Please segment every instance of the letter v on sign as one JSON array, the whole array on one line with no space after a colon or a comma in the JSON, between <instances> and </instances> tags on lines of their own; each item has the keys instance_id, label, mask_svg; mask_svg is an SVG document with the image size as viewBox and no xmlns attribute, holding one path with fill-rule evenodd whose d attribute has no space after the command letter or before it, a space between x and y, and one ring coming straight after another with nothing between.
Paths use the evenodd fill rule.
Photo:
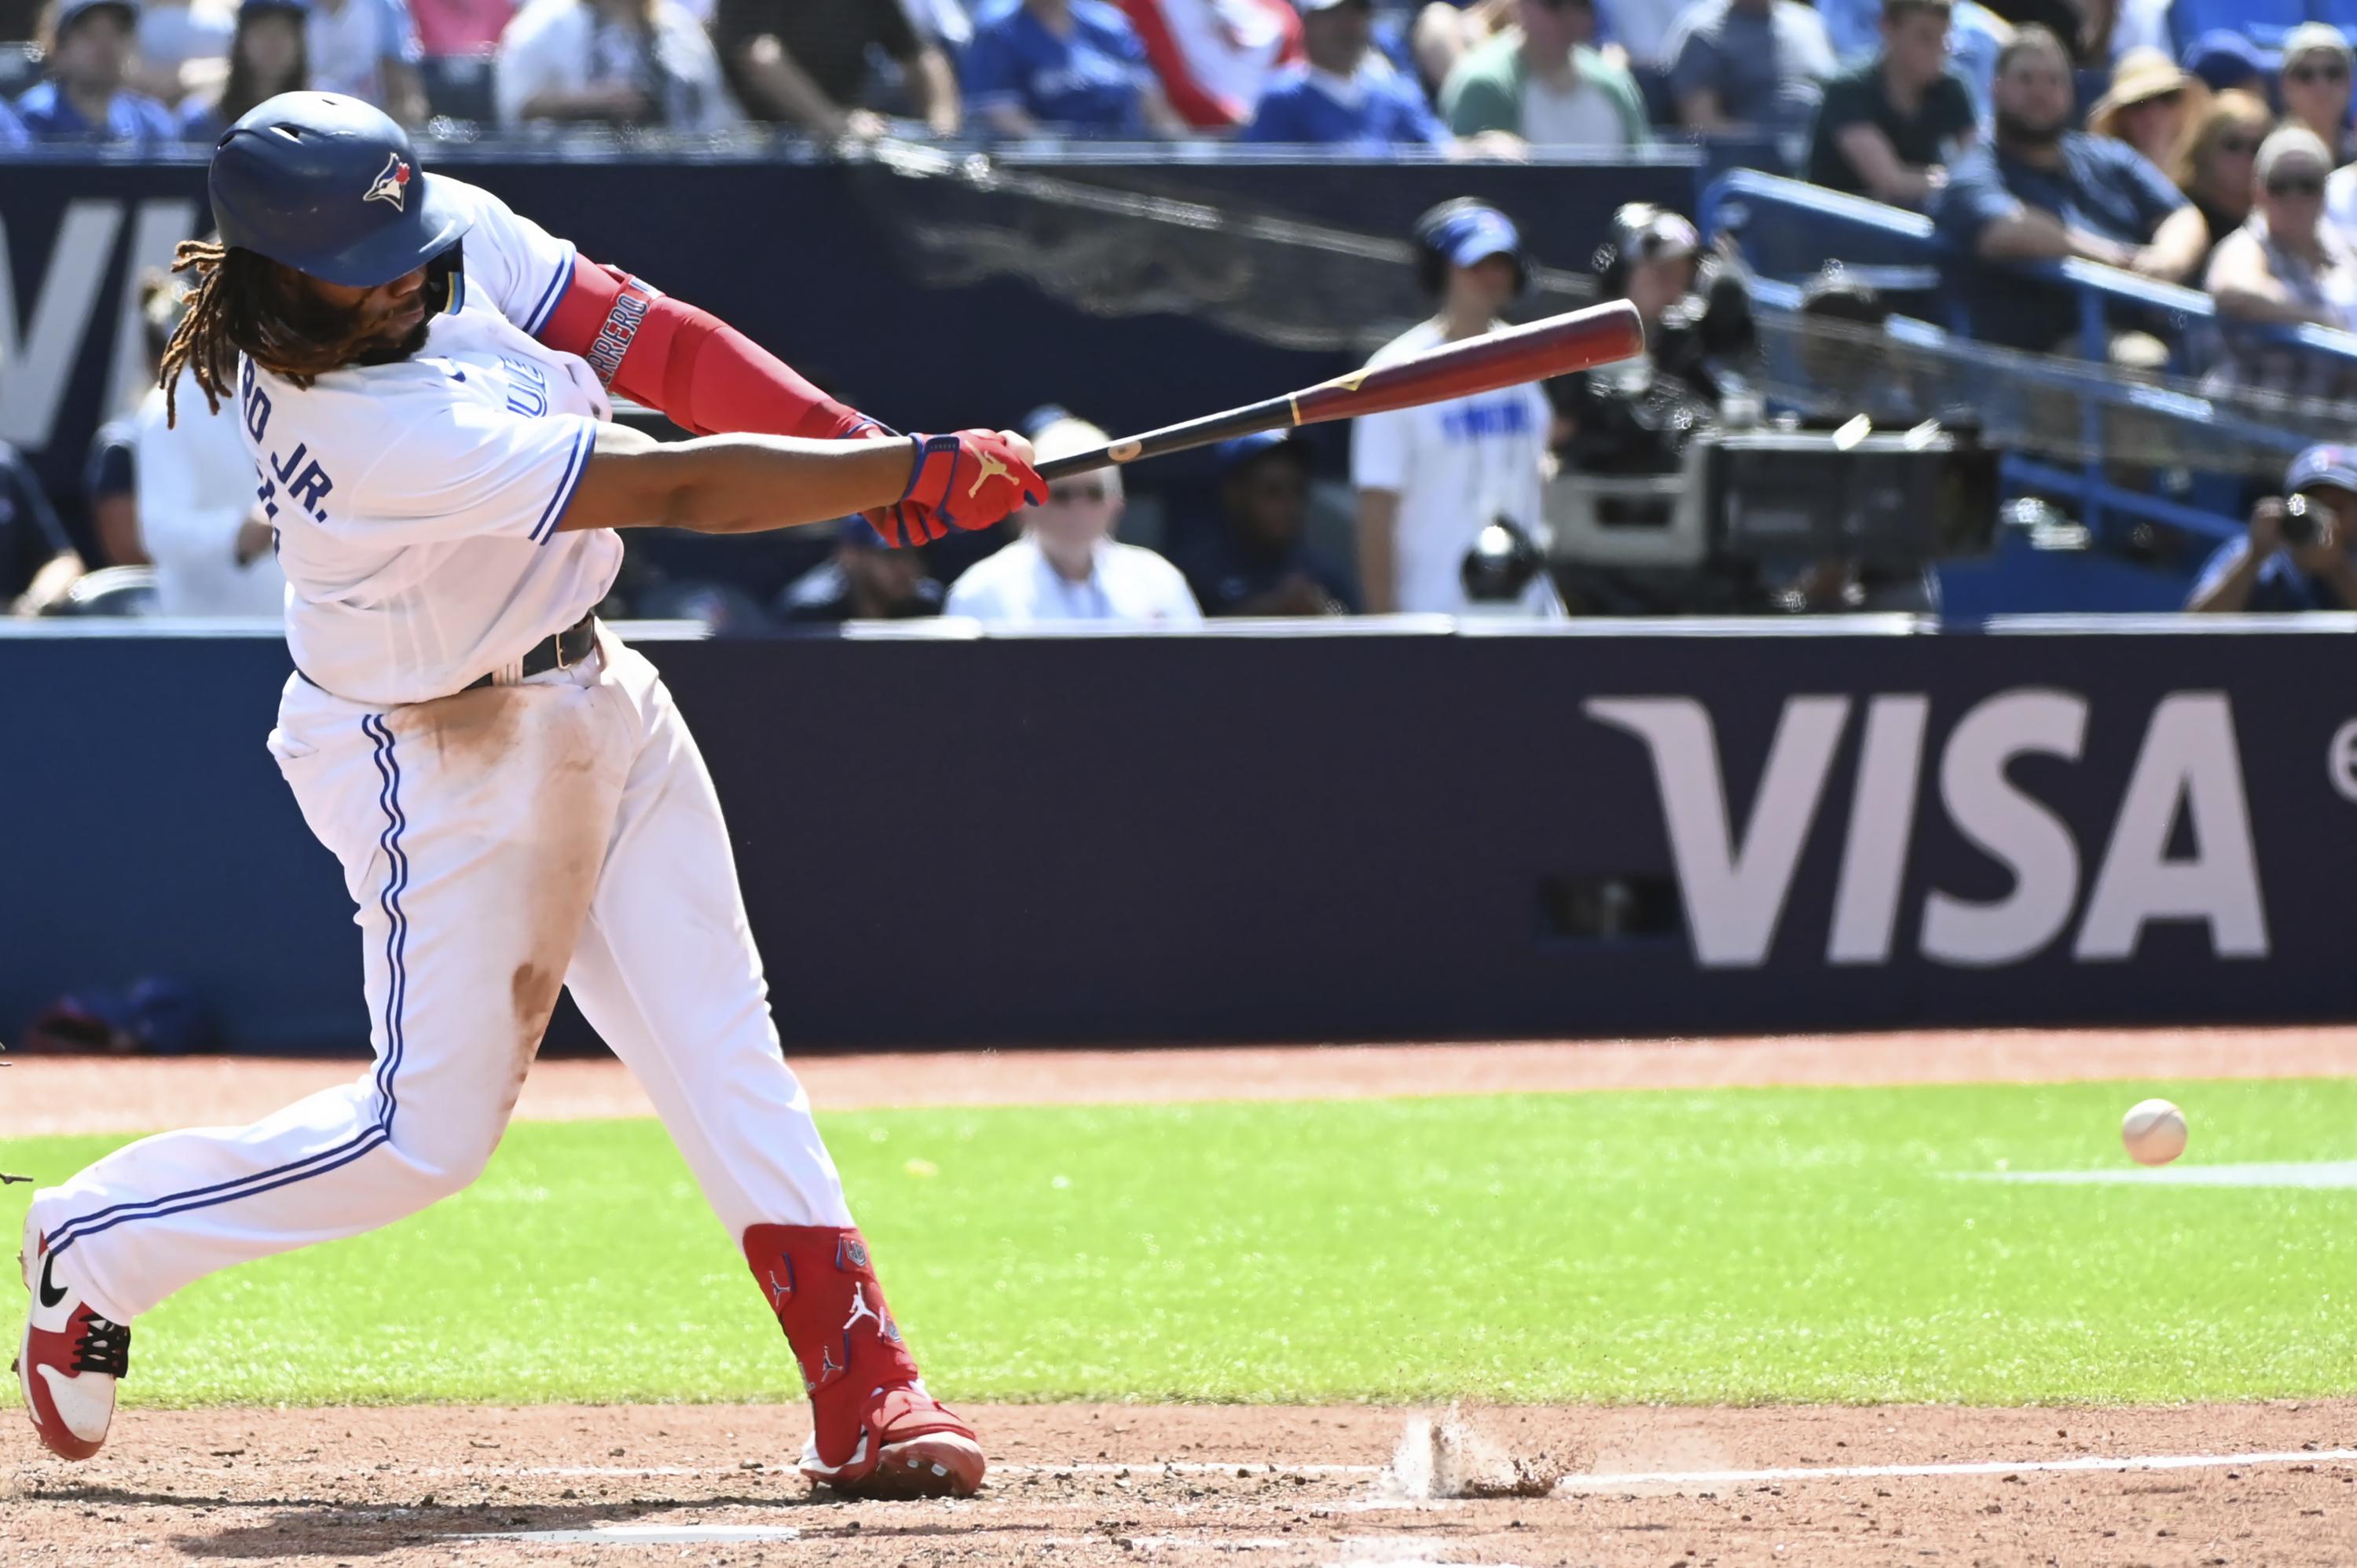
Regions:
<instances>
[{"instance_id":1,"label":"letter v on sign","mask_svg":"<svg viewBox=\"0 0 2357 1568\"><path fill-rule=\"evenodd\" d=\"M34 452L48 447L102 289L124 214L124 202L78 199L68 204L38 295L28 294L30 333L21 330L14 267L0 276L0 438ZM11 255L5 219L0 219L0 264Z\"/></svg>"},{"instance_id":2,"label":"letter v on sign","mask_svg":"<svg viewBox=\"0 0 2357 1568\"><path fill-rule=\"evenodd\" d=\"M1639 737L1647 746L1663 810L1680 892L1697 961L1705 967L1757 967L1766 960L1792 886L1800 854L1816 821L1831 767L1849 714L1851 699L1836 695L1800 695L1786 700L1746 828L1738 835L1732 823L1712 716L1699 702L1688 697L1597 698L1582 704L1590 718Z\"/></svg>"}]
</instances>

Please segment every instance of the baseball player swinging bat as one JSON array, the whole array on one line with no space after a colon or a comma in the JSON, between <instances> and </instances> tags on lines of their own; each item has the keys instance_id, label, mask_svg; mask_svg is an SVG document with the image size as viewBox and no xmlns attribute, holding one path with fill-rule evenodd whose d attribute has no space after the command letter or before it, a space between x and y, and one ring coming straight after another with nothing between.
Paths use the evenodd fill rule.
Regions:
<instances>
[{"instance_id":1,"label":"baseball player swinging bat","mask_svg":"<svg viewBox=\"0 0 2357 1568\"><path fill-rule=\"evenodd\" d=\"M1615 301L1438 348L1420 355L1351 373L1302 390L1113 442L1107 446L1039 464L1038 473L1049 480L1213 444L1247 435L1392 411L1523 384L1631 358L1643 349L1642 317L1628 301Z\"/></svg>"}]
</instances>

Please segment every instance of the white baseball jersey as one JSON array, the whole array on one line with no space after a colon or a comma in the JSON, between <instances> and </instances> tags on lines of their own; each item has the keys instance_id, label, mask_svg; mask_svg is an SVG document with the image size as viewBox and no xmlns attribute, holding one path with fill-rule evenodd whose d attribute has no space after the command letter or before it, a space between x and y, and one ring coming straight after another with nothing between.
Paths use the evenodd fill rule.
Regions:
<instances>
[{"instance_id":1,"label":"white baseball jersey","mask_svg":"<svg viewBox=\"0 0 2357 1568\"><path fill-rule=\"evenodd\" d=\"M952 586L943 613L1004 625L1060 620L1128 621L1179 628L1200 627L1203 617L1181 573L1160 556L1144 548L1104 540L1095 546L1093 569L1085 580L1075 582L1063 576L1049 562L1035 541L1027 535L969 568Z\"/></svg>"},{"instance_id":2,"label":"white baseball jersey","mask_svg":"<svg viewBox=\"0 0 2357 1568\"><path fill-rule=\"evenodd\" d=\"M278 559L287 577L287 636L296 668L318 687L361 703L390 704L432 700L515 665L533 645L578 620L608 594L623 553L612 531L556 532L587 466L597 424L611 416L608 397L586 362L532 338L570 279L574 251L480 189L436 175L433 179L476 208L455 308L434 317L424 349L405 362L336 370L304 389L242 361L237 404L264 513L278 530Z\"/></svg>"},{"instance_id":3,"label":"white baseball jersey","mask_svg":"<svg viewBox=\"0 0 2357 1568\"><path fill-rule=\"evenodd\" d=\"M1351 466L1354 487L1397 492L1395 605L1400 611L1458 614L1471 608L1461 581L1462 561L1483 528L1500 516L1516 523L1543 549L1550 536L1541 510L1552 408L1537 384L1526 385L1363 417L1353 422ZM1427 320L1385 346L1369 362L1378 366L1438 347L1446 340L1439 324ZM1555 600L1541 577L1527 607L1540 614Z\"/></svg>"}]
</instances>

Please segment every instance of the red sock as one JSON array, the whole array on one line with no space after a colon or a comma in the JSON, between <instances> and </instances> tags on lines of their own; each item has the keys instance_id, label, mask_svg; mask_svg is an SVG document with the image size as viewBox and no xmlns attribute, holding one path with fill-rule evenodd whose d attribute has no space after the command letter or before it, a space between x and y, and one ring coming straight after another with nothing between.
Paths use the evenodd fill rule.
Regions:
<instances>
[{"instance_id":1,"label":"red sock","mask_svg":"<svg viewBox=\"0 0 2357 1568\"><path fill-rule=\"evenodd\" d=\"M858 1443L864 1404L877 1388L917 1382L920 1374L886 1304L863 1238L856 1229L758 1224L746 1231L742 1243L753 1275L767 1294L797 1359L814 1410L820 1455L829 1464L845 1464Z\"/></svg>"}]
</instances>

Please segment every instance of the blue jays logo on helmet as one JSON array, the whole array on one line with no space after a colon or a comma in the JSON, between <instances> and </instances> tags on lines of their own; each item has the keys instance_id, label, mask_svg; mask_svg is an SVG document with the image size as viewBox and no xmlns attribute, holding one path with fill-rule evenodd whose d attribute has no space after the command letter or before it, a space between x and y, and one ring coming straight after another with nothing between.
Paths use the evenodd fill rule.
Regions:
<instances>
[{"instance_id":1,"label":"blue jays logo on helmet","mask_svg":"<svg viewBox=\"0 0 2357 1568\"><path fill-rule=\"evenodd\" d=\"M216 145L208 178L212 209L222 242L340 286L375 287L452 252L472 220L463 188L434 178L418 160L407 133L379 109L339 94L302 91L268 98L232 124Z\"/></svg>"},{"instance_id":2,"label":"blue jays logo on helmet","mask_svg":"<svg viewBox=\"0 0 2357 1568\"><path fill-rule=\"evenodd\" d=\"M362 200L387 202L398 211L405 211L406 195L413 173L411 165L396 153L389 154L384 166L372 182Z\"/></svg>"}]
</instances>

